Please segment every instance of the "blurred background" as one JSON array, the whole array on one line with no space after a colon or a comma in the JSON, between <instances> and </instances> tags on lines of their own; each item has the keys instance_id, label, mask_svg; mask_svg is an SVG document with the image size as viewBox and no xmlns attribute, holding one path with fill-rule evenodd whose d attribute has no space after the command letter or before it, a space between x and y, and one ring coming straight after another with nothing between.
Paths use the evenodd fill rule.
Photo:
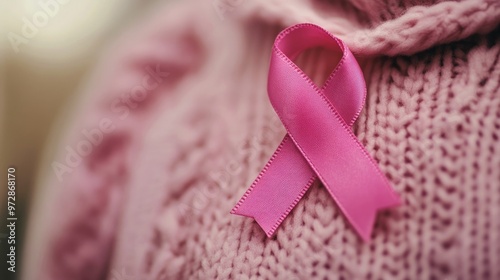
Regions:
<instances>
[{"instance_id":1,"label":"blurred background","mask_svg":"<svg viewBox=\"0 0 500 280\"><path fill-rule=\"evenodd\" d=\"M52 158L51 139L57 138L61 132L58 124L64 111L95 64L101 49L124 29L140 17L147 9L151 9L157 0L100 0L0 0L0 75L0 140L1 178L5 179L0 195L0 213L3 220L0 229L0 256L1 264L0 279L18 279L22 266L22 259L24 231L29 218L28 214L35 190L40 165L44 158ZM14 167L16 171L16 215L18 219L16 226L16 274L8 272L6 261L8 228L5 227L7 210L7 167ZM37 194L44 191L37 189Z\"/></svg>"}]
</instances>

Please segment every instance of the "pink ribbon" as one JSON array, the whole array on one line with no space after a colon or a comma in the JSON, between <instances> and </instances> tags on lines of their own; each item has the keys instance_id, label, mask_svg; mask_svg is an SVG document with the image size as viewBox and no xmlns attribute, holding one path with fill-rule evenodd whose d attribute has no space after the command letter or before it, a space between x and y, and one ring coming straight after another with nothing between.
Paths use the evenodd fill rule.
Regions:
<instances>
[{"instance_id":1,"label":"pink ribbon","mask_svg":"<svg viewBox=\"0 0 500 280\"><path fill-rule=\"evenodd\" d=\"M362 72L355 58L343 42L320 27L310 24L299 24L283 30L275 40L271 58L268 82L268 92L271 103L288 132L277 149L251 186L230 213L254 218L270 238L277 228L317 178L322 182L350 223L365 241L369 241L377 210L400 205L400 199L390 187L388 181L353 133L352 126L362 109L365 101L366 89ZM314 47L323 47L341 54L340 61L321 88L317 87L312 81L293 61L301 52Z\"/></svg>"}]
</instances>

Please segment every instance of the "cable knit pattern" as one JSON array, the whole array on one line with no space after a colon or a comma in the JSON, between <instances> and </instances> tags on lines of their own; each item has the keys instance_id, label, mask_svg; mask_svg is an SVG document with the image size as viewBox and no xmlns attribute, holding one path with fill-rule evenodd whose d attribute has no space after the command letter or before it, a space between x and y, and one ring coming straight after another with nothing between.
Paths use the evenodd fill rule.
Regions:
<instances>
[{"instance_id":1,"label":"cable knit pattern","mask_svg":"<svg viewBox=\"0 0 500 280\"><path fill-rule=\"evenodd\" d=\"M347 43L353 52L364 55L386 55L413 54L435 45L462 39L476 33L486 33L491 31L497 26L500 16L500 2L495 0L467 0L459 2L446 1L430 6L418 5L412 6L407 3L417 1L389 1L388 5L379 3L384 1L354 1L365 5L362 15L356 13L356 17L364 17L363 21L368 21L369 25L365 28L346 19L352 19L354 11L350 8L331 6L318 5L317 1L295 1L294 5L278 0L258 0L245 2L241 11L237 11L249 17L257 16L267 21L281 24L285 26L303 22L311 22L321 26L335 34ZM381 22L379 17L393 19ZM331 13L325 13L324 9L331 10ZM380 14L369 16L374 11Z\"/></svg>"},{"instance_id":2,"label":"cable knit pattern","mask_svg":"<svg viewBox=\"0 0 500 280\"><path fill-rule=\"evenodd\" d=\"M467 1L457 2L357 0L332 3L324 1L256 1L239 1L229 15L232 19L221 20L208 2L189 1L159 12L134 32L117 41L122 48L117 52L113 46L93 79L74 125L61 146L77 142L81 138L80 129L94 125L103 117L116 118L110 110L110 104L139 82L145 74L145 67L159 65L170 73L167 79L132 110L127 118L115 122L117 128L70 174L60 183L56 179L43 183L58 186L52 197L65 202L63 206L35 214L37 219L46 219L50 227L42 235L30 239L27 247L39 247L41 261L28 256L25 274L26 279L103 279L116 280L191 279L500 279L500 76L499 6L497 1ZM371 243L362 243L322 185L314 184L284 221L273 238L268 238L253 220L231 215L230 211L277 147L285 132L269 103L266 88L270 49L277 33L286 25L306 20L321 25L343 38L359 57L367 83L368 93L365 107L355 125L356 134L404 201L401 207L379 212ZM301 56L298 63L318 84L328 75L333 65L324 51L312 50Z\"/></svg>"}]
</instances>

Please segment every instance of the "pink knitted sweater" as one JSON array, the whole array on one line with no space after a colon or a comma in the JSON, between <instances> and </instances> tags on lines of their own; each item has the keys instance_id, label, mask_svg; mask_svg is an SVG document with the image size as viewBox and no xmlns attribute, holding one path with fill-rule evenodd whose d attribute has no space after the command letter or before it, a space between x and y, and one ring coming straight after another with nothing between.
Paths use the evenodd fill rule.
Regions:
<instances>
[{"instance_id":1,"label":"pink knitted sweater","mask_svg":"<svg viewBox=\"0 0 500 280\"><path fill-rule=\"evenodd\" d=\"M47 164L48 178L40 183L48 192L35 207L24 262L24 279L59 280L107 279L112 280L197 279L500 279L500 41L499 37L500 5L497 0L465 0L457 2L434 0L346 0L340 1L216 0L210 1L187 1L158 8L156 13L110 46L88 87L67 133L59 142L60 152L53 162ZM368 89L366 105L355 126L355 132L403 200L403 206L379 212L370 244L364 243L351 228L326 190L319 183L313 186L284 221L273 238L268 238L253 220L228 214L230 210L255 178L285 134L285 130L269 104L266 87L270 50L276 34L287 25L308 21L320 25L345 41L362 65ZM299 65L318 82L331 71L332 61L323 51L310 51L300 58Z\"/></svg>"}]
</instances>

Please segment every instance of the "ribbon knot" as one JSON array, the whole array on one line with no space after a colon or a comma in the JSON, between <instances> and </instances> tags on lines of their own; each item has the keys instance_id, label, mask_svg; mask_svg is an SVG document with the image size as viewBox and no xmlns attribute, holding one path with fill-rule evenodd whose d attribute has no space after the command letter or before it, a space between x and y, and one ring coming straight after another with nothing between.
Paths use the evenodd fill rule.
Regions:
<instances>
[{"instance_id":1,"label":"ribbon knot","mask_svg":"<svg viewBox=\"0 0 500 280\"><path fill-rule=\"evenodd\" d=\"M365 104L366 88L362 72L356 60L344 43L320 27L310 24L298 24L282 31L276 39L272 50L268 82L268 94L273 107L286 129L287 134L257 178L232 210L231 213L254 218L270 238L277 228L317 178L322 182L356 232L366 241L369 240L377 210L399 205L400 201L398 195L389 187L389 182L352 132L352 126ZM341 59L322 87L318 87L293 61L301 52L314 47L323 47L338 53Z\"/></svg>"}]
</instances>

